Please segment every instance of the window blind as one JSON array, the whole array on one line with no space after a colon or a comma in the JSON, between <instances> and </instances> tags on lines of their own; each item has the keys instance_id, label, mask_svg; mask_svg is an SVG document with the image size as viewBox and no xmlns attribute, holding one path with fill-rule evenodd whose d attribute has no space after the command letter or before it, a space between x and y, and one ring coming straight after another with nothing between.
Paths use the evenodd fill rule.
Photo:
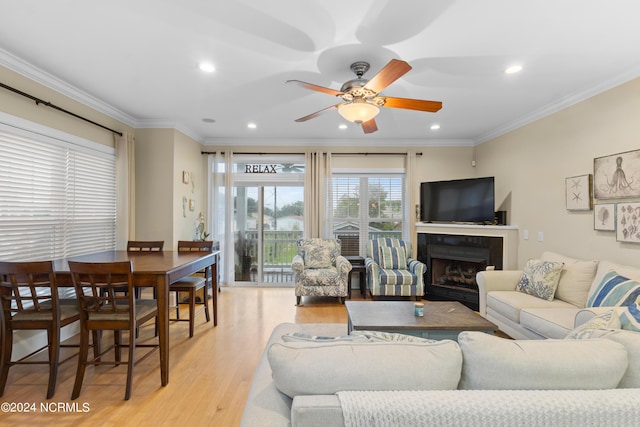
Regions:
<instances>
[{"instance_id":1,"label":"window blind","mask_svg":"<svg viewBox=\"0 0 640 427\"><path fill-rule=\"evenodd\" d=\"M359 249L360 254L365 254L367 240L383 237L393 237L402 238L402 232L405 212L404 205L404 174L374 173L334 173L332 180L332 204L334 235L347 242L346 251L353 252L352 246L356 245Z\"/></svg>"},{"instance_id":2,"label":"window blind","mask_svg":"<svg viewBox=\"0 0 640 427\"><path fill-rule=\"evenodd\" d=\"M8 261L23 261L55 259L115 248L116 231L115 156L113 150L97 149L48 137L40 133L16 132L1 128L0 136L0 259Z\"/></svg>"}]
</instances>

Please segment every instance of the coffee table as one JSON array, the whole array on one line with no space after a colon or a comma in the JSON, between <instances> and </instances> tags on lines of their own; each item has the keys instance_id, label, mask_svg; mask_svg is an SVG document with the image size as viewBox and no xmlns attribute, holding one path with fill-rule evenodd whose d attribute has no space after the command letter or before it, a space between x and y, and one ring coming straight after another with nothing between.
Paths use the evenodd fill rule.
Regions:
<instances>
[{"instance_id":1,"label":"coffee table","mask_svg":"<svg viewBox=\"0 0 640 427\"><path fill-rule=\"evenodd\" d=\"M348 314L348 329L349 333L354 330L367 330L399 333L433 339L449 339L456 340L459 333L463 331L479 331L492 334L499 329L495 325L459 302L451 301L424 302L424 317L414 316L414 302L406 301L345 301Z\"/></svg>"}]
</instances>

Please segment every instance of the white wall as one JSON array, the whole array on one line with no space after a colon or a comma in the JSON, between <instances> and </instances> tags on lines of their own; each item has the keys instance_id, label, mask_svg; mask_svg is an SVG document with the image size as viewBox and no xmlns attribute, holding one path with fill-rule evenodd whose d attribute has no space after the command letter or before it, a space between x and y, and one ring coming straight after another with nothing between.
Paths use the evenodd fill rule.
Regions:
<instances>
[{"instance_id":1,"label":"white wall","mask_svg":"<svg viewBox=\"0 0 640 427\"><path fill-rule=\"evenodd\" d=\"M476 175L494 175L496 179L496 194L498 202L504 200L510 223L520 227L518 263L521 268L528 258L538 257L544 251L553 251L579 258L590 259L607 259L621 263L640 266L640 245L616 242L614 232L593 231L593 211L567 211L565 200L565 178L589 173L593 174L593 158L640 149L640 122L637 115L640 110L640 78L603 93L476 147ZM522 239L524 229L529 230L529 240ZM539 232L543 232L543 242L538 242L537 236Z\"/></svg>"}]
</instances>

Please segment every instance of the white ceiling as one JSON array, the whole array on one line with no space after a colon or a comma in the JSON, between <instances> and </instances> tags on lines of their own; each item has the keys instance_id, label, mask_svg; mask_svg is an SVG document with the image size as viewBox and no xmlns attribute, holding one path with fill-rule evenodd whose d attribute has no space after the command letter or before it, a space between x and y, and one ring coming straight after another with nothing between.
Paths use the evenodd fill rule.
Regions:
<instances>
[{"instance_id":1,"label":"white ceiling","mask_svg":"<svg viewBox=\"0 0 640 427\"><path fill-rule=\"evenodd\" d=\"M316 142L369 146L395 144L412 145L462 145L479 143L640 75L640 2L636 0L455 0L364 0L356 1L334 0L179 0L0 0L0 63L83 101L135 127L175 127L205 144L241 143L250 137L255 144L310 144ZM355 77L349 68L353 61L367 60L372 66L364 78L370 78L392 58L405 60L414 68L381 93L388 96L443 101L443 109L436 113L384 108L376 119L380 131L367 135L352 122L345 131L337 128L344 120L333 110L302 124L293 120L340 102L334 97L284 83L291 78L339 90L342 83ZM198 62L211 61L217 69L211 75L199 71ZM511 75L504 74L505 67L521 63L524 71ZM438 132L428 129L435 123L441 124ZM256 123L257 129L247 129L248 122ZM215 123L204 123L203 118L215 119Z\"/></svg>"}]
</instances>

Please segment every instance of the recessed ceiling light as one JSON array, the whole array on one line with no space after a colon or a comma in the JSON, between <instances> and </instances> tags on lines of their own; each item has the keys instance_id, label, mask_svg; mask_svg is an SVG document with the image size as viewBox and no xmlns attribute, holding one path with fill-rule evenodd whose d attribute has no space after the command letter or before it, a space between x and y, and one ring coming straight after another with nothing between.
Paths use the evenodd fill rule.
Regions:
<instances>
[{"instance_id":1,"label":"recessed ceiling light","mask_svg":"<svg viewBox=\"0 0 640 427\"><path fill-rule=\"evenodd\" d=\"M339 129L343 130L348 128L348 126L347 125L343 123L344 124L340 124L339 127Z\"/></svg>"},{"instance_id":2,"label":"recessed ceiling light","mask_svg":"<svg viewBox=\"0 0 640 427\"><path fill-rule=\"evenodd\" d=\"M440 129L440 125L438 124L434 124L430 126L431 131L432 130L436 130Z\"/></svg>"},{"instance_id":3,"label":"recessed ceiling light","mask_svg":"<svg viewBox=\"0 0 640 427\"><path fill-rule=\"evenodd\" d=\"M208 123L214 123L215 121L215 119L209 118L203 118L202 121Z\"/></svg>"},{"instance_id":4,"label":"recessed ceiling light","mask_svg":"<svg viewBox=\"0 0 640 427\"><path fill-rule=\"evenodd\" d=\"M513 65L504 70L506 74L513 74L522 71L523 67L520 65Z\"/></svg>"},{"instance_id":5,"label":"recessed ceiling light","mask_svg":"<svg viewBox=\"0 0 640 427\"><path fill-rule=\"evenodd\" d=\"M256 129L257 127L258 126L254 123L250 123L246 126L250 129Z\"/></svg>"},{"instance_id":6,"label":"recessed ceiling light","mask_svg":"<svg viewBox=\"0 0 640 427\"><path fill-rule=\"evenodd\" d=\"M204 72L210 73L215 71L215 69L214 65L208 62L203 62L199 64L199 69Z\"/></svg>"}]
</instances>

